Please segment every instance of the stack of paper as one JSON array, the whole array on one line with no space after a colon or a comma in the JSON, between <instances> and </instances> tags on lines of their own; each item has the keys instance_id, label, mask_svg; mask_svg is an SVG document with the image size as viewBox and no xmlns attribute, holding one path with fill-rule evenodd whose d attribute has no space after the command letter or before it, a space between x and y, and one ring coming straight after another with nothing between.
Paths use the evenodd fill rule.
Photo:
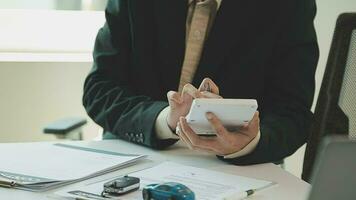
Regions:
<instances>
[{"instance_id":1,"label":"stack of paper","mask_svg":"<svg viewBox=\"0 0 356 200\"><path fill-rule=\"evenodd\" d=\"M165 162L153 167L129 174L131 176L140 178L141 182L141 186L140 190L128 194L120 197L119 199L132 200L142 200L142 188L149 184L167 182L176 182L181 183L187 186L195 193L196 199L201 200L221 200L228 196L248 190L253 189L265 188L275 184L275 183L268 181L260 180L239 176L194 167L182 165L177 163L169 162ZM108 198L101 197L101 193L103 190L103 184L115 178L113 178L77 188L69 188L55 193L60 196L72 199L99 200L104 200Z\"/></svg>"},{"instance_id":2,"label":"stack of paper","mask_svg":"<svg viewBox=\"0 0 356 200\"><path fill-rule=\"evenodd\" d=\"M20 144L0 144L0 186L9 187L33 191L42 191L91 178L126 167L131 164L146 156L124 154L93 149L63 144L37 143L24 143Z\"/></svg>"}]
</instances>

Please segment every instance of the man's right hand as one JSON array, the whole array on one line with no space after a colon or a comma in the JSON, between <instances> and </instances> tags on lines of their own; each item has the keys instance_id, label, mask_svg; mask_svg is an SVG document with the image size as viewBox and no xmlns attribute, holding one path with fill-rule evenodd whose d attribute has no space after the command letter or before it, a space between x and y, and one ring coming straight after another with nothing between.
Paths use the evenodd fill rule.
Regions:
<instances>
[{"instance_id":1,"label":"man's right hand","mask_svg":"<svg viewBox=\"0 0 356 200\"><path fill-rule=\"evenodd\" d=\"M167 93L167 97L170 109L167 118L167 123L171 130L175 130L180 117L185 117L189 112L192 102L194 98L223 98L219 94L219 90L215 83L209 78L205 78L200 85L199 89L195 88L192 84L187 84L184 86L181 94L174 91L170 91Z\"/></svg>"}]
</instances>

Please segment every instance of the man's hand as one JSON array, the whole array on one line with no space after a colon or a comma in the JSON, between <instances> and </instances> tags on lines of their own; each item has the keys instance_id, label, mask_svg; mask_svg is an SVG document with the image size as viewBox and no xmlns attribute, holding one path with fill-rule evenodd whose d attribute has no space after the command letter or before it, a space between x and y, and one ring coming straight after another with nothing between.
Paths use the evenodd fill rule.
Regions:
<instances>
[{"instance_id":1,"label":"man's hand","mask_svg":"<svg viewBox=\"0 0 356 200\"><path fill-rule=\"evenodd\" d=\"M188 115L189 110L192 103L193 97L192 93L194 94L199 91L193 86L189 84L188 84L184 86L184 88L182 94L178 94L180 93L174 91L170 91L167 93L167 97L169 105L169 112L167 118L167 123L171 130L175 130L179 119L179 117Z\"/></svg>"},{"instance_id":2,"label":"man's hand","mask_svg":"<svg viewBox=\"0 0 356 200\"><path fill-rule=\"evenodd\" d=\"M205 78L200 85L199 89L195 88L192 84L186 84L183 88L182 93L180 94L174 91L170 91L167 93L167 97L170 109L167 118L167 123L171 129L171 130L175 130L180 117L187 115L191 106L192 102L194 98L223 98L218 95L219 94L219 90L215 83L209 78Z\"/></svg>"},{"instance_id":3,"label":"man's hand","mask_svg":"<svg viewBox=\"0 0 356 200\"><path fill-rule=\"evenodd\" d=\"M241 150L253 140L257 135L259 131L259 125L260 123L259 118L259 114L257 111L250 123L245 125L235 132L231 132L227 131L218 118L212 113L207 113L206 117L209 121L216 132L217 137L206 137L197 135L191 128L184 117L181 117L178 124L178 129L177 133L183 141L187 144L189 148L208 152L223 156L230 154L235 153Z\"/></svg>"}]
</instances>

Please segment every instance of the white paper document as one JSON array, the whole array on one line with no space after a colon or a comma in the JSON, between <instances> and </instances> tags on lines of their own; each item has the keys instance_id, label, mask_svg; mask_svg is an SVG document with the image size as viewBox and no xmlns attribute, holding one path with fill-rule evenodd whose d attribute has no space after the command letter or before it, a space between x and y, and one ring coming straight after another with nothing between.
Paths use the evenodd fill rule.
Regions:
<instances>
[{"instance_id":1,"label":"white paper document","mask_svg":"<svg viewBox=\"0 0 356 200\"><path fill-rule=\"evenodd\" d=\"M228 174L194 167L187 166L171 162L165 162L154 167L130 174L128 175L140 178L141 182L140 190L128 194L118 199L137 200L142 199L142 188L146 185L155 183L172 182L177 182L186 185L195 193L196 199L201 200L218 200L235 193L243 192L243 191L251 189L262 188L273 184L272 182ZM103 189L103 184L113 179L109 179L107 180L95 183L79 188L73 188L58 192L57 194L63 197L89 199L95 199L99 200L108 198L101 198L100 195Z\"/></svg>"},{"instance_id":2,"label":"white paper document","mask_svg":"<svg viewBox=\"0 0 356 200\"><path fill-rule=\"evenodd\" d=\"M122 154L115 152L110 152L64 144L36 143L23 143L19 144L0 144L0 181L8 181L12 182L14 187L32 190L44 190L61 184L74 182L97 176L117 169L133 162L141 158L143 156Z\"/></svg>"}]
</instances>

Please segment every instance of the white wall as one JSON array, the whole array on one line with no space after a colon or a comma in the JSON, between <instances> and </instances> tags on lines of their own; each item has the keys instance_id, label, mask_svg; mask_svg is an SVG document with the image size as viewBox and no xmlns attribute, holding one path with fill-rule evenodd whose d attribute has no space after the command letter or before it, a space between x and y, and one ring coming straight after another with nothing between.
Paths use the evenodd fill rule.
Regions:
<instances>
[{"instance_id":1,"label":"white wall","mask_svg":"<svg viewBox=\"0 0 356 200\"><path fill-rule=\"evenodd\" d=\"M72 116L87 117L81 103L82 90L84 79L91 67L91 63L71 63L29 62L0 62L0 97L1 101L0 106L0 142L8 142L53 140L56 138L42 134L42 130L43 126L55 120ZM84 129L86 139L95 137L99 129L91 122Z\"/></svg>"},{"instance_id":2,"label":"white wall","mask_svg":"<svg viewBox=\"0 0 356 200\"><path fill-rule=\"evenodd\" d=\"M98 30L104 23L104 13L97 11L65 11L43 10L0 10L0 23L1 27L0 36L0 53L5 52L34 53L86 53L90 54Z\"/></svg>"},{"instance_id":3,"label":"white wall","mask_svg":"<svg viewBox=\"0 0 356 200\"><path fill-rule=\"evenodd\" d=\"M56 138L42 134L43 126L55 120L73 116L86 116L81 101L84 80L92 65L91 53L97 31L104 23L104 13L88 11L60 11L38 10L0 10L0 53L0 142L15 142L52 140ZM84 130L84 139L90 139L96 136L100 129L91 120Z\"/></svg>"},{"instance_id":4,"label":"white wall","mask_svg":"<svg viewBox=\"0 0 356 200\"><path fill-rule=\"evenodd\" d=\"M33 1L25 0L3 0L1 1L0 2L0 9L33 9L40 10L38 9L45 10L55 9L58 10L104 10L107 3L107 0L37 0Z\"/></svg>"},{"instance_id":5,"label":"white wall","mask_svg":"<svg viewBox=\"0 0 356 200\"><path fill-rule=\"evenodd\" d=\"M318 10L317 16L315 21L315 25L317 32L320 49L320 59L316 74L316 90L315 103L317 98L326 64L329 51L330 47L335 26L336 20L339 14L345 12L356 12L356 0L317 0ZM300 177L302 170L302 164L304 156L305 149L305 145L297 151L294 155L286 159L286 169L295 175Z\"/></svg>"},{"instance_id":6,"label":"white wall","mask_svg":"<svg viewBox=\"0 0 356 200\"><path fill-rule=\"evenodd\" d=\"M37 0L33 1L23 0L2 0L2 2L0 2L0 8L11 9L21 9L25 8L30 9L52 9L55 7L55 3L57 3L53 0Z\"/></svg>"}]
</instances>

